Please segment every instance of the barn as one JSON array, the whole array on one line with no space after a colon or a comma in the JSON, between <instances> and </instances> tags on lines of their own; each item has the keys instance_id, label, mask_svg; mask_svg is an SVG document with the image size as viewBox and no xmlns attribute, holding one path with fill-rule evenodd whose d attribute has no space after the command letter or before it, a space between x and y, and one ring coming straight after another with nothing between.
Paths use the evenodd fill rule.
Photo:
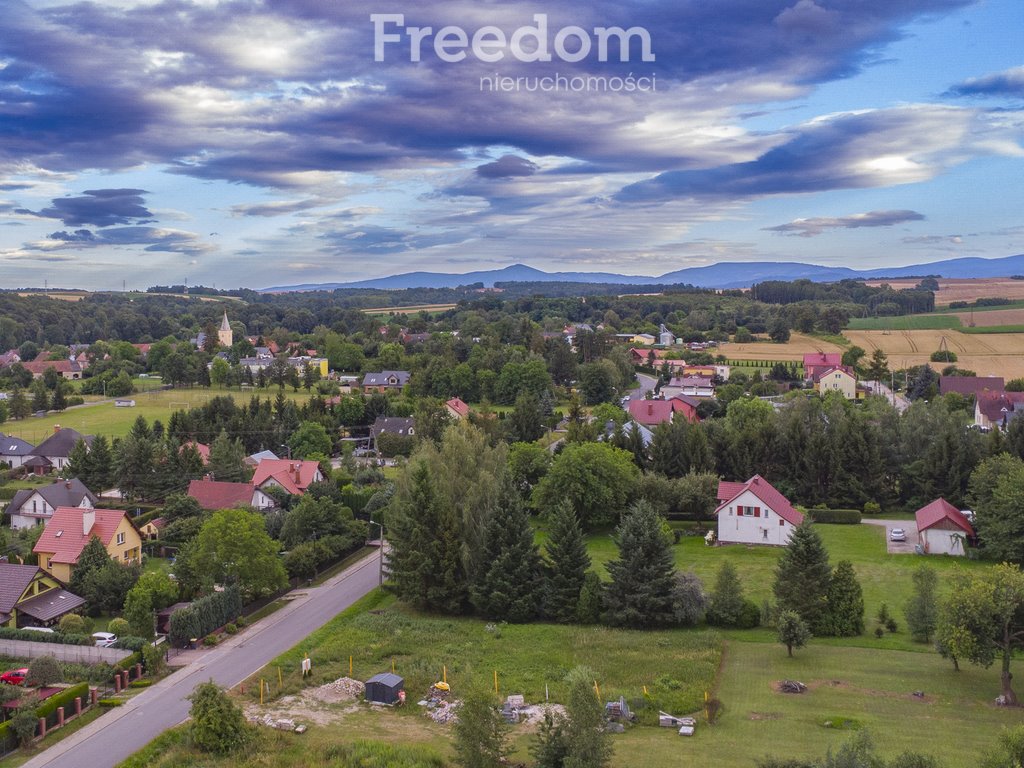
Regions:
<instances>
[{"instance_id":1,"label":"barn","mask_svg":"<svg viewBox=\"0 0 1024 768\"><path fill-rule=\"evenodd\" d=\"M390 705L399 702L404 688L404 678L393 673L379 673L365 682L365 701L373 703L378 703Z\"/></svg>"},{"instance_id":2,"label":"barn","mask_svg":"<svg viewBox=\"0 0 1024 768\"><path fill-rule=\"evenodd\" d=\"M919 538L919 543L925 554L945 554L961 556L965 555L968 541L974 539L975 533L969 521L958 509L944 499L939 498L918 510L915 515Z\"/></svg>"}]
</instances>

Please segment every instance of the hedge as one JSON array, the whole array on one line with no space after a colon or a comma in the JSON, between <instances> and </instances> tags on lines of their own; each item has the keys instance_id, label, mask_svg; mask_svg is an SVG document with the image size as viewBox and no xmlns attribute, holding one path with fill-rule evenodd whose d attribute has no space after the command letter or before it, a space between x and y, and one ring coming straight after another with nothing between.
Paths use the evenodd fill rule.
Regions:
<instances>
[{"instance_id":1,"label":"hedge","mask_svg":"<svg viewBox=\"0 0 1024 768\"><path fill-rule=\"evenodd\" d=\"M860 511L855 509L809 509L808 514L814 523L852 525L861 523L862 516Z\"/></svg>"},{"instance_id":2,"label":"hedge","mask_svg":"<svg viewBox=\"0 0 1024 768\"><path fill-rule=\"evenodd\" d=\"M141 637L133 636L122 636L111 647L118 649L130 650L134 652L141 650L143 646L147 644L147 640Z\"/></svg>"},{"instance_id":3,"label":"hedge","mask_svg":"<svg viewBox=\"0 0 1024 768\"><path fill-rule=\"evenodd\" d=\"M35 631L10 628L0 628L0 639L7 639L70 645L90 646L95 643L88 635L80 634L47 633Z\"/></svg>"},{"instance_id":4,"label":"hedge","mask_svg":"<svg viewBox=\"0 0 1024 768\"><path fill-rule=\"evenodd\" d=\"M220 592L216 592L195 601L191 604L176 611L170 617L168 629L168 642L175 647L181 647L192 639L200 638L236 619L240 614L243 606L240 589L237 585L233 585Z\"/></svg>"},{"instance_id":5,"label":"hedge","mask_svg":"<svg viewBox=\"0 0 1024 768\"><path fill-rule=\"evenodd\" d=\"M46 717L55 712L60 707L67 709L70 704L71 706L76 698L81 697L83 701L83 704L87 704L90 688L88 682L83 682L74 685L55 695L46 700L36 711L37 717Z\"/></svg>"}]
</instances>

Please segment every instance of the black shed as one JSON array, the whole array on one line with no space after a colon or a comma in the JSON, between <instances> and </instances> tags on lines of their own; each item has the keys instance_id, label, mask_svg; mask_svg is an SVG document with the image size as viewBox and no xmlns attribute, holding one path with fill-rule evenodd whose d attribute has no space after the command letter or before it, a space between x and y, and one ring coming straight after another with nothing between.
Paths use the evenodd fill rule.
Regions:
<instances>
[{"instance_id":1,"label":"black shed","mask_svg":"<svg viewBox=\"0 0 1024 768\"><path fill-rule=\"evenodd\" d=\"M367 680L365 686L365 701L390 705L399 701L400 693L404 688L404 679L393 673L380 673Z\"/></svg>"}]
</instances>

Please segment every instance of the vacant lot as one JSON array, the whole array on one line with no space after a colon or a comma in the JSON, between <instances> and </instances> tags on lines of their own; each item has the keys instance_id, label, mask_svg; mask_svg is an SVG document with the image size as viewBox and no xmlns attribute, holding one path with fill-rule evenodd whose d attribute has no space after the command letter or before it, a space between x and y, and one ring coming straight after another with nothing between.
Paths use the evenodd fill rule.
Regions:
<instances>
[{"instance_id":1,"label":"vacant lot","mask_svg":"<svg viewBox=\"0 0 1024 768\"><path fill-rule=\"evenodd\" d=\"M784 344L777 344L770 341L759 341L752 343L725 343L720 348L720 353L724 355L730 360L741 360L802 361L803 355L816 352L842 352L843 348L833 343L798 333L793 333L789 342Z\"/></svg>"},{"instance_id":2,"label":"vacant lot","mask_svg":"<svg viewBox=\"0 0 1024 768\"><path fill-rule=\"evenodd\" d=\"M955 301L972 301L982 298L1008 298L1012 300L1024 300L1024 280L1014 280L1007 277L1003 278L953 279L938 279L940 289L936 294L936 305L946 306ZM894 279L888 280L867 281L866 285L875 286L887 284L896 289L912 288L918 284L919 280L915 279L906 280Z\"/></svg>"},{"instance_id":3,"label":"vacant lot","mask_svg":"<svg viewBox=\"0 0 1024 768\"><path fill-rule=\"evenodd\" d=\"M929 362L930 354L939 350L943 337L949 349L957 354L959 367L974 370L979 376L996 375L1012 378L1024 376L1024 333L968 334L953 330L918 330L868 331L848 330L843 333L854 344L867 350L869 357L875 348L880 348L888 354L890 368L904 368ZM935 369L941 369L943 364L934 364Z\"/></svg>"}]
</instances>

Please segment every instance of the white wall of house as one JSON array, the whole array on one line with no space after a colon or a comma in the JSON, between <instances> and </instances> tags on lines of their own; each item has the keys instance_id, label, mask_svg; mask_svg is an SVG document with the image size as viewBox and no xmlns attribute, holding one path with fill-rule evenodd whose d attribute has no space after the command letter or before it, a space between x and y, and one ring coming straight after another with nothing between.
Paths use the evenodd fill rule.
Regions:
<instances>
[{"instance_id":1,"label":"white wall of house","mask_svg":"<svg viewBox=\"0 0 1024 768\"><path fill-rule=\"evenodd\" d=\"M29 528L44 524L52 515L54 510L38 492L32 494L17 510L11 512L11 529ZM93 508L94 506L87 496L83 496L78 508Z\"/></svg>"},{"instance_id":2,"label":"white wall of house","mask_svg":"<svg viewBox=\"0 0 1024 768\"><path fill-rule=\"evenodd\" d=\"M748 489L733 500L718 509L718 541L727 542L783 546L787 544L794 528L792 524L785 520Z\"/></svg>"},{"instance_id":3,"label":"white wall of house","mask_svg":"<svg viewBox=\"0 0 1024 768\"><path fill-rule=\"evenodd\" d=\"M4 456L0 456L0 461L10 465L12 469L22 466L25 460L31 457L24 455L6 455Z\"/></svg>"},{"instance_id":4,"label":"white wall of house","mask_svg":"<svg viewBox=\"0 0 1024 768\"><path fill-rule=\"evenodd\" d=\"M856 398L856 379L843 371L834 371L825 376L821 377L818 383L818 389L821 395L831 392L837 391L842 393L845 399L851 400Z\"/></svg>"},{"instance_id":5,"label":"white wall of house","mask_svg":"<svg viewBox=\"0 0 1024 768\"><path fill-rule=\"evenodd\" d=\"M255 488L252 500L252 506L257 509L261 510L270 508L274 506L274 502L264 491L259 488Z\"/></svg>"},{"instance_id":6,"label":"white wall of house","mask_svg":"<svg viewBox=\"0 0 1024 768\"><path fill-rule=\"evenodd\" d=\"M919 541L927 554L944 554L960 556L965 556L965 533L958 528L952 530L934 526L929 528L919 531Z\"/></svg>"}]
</instances>

